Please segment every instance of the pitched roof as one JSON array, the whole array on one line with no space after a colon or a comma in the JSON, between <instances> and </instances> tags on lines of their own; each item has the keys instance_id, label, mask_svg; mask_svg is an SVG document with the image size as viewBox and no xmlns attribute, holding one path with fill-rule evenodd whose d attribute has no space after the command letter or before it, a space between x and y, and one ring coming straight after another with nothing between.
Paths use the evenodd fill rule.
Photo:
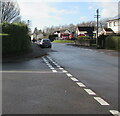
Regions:
<instances>
[{"instance_id":1,"label":"pitched roof","mask_svg":"<svg viewBox=\"0 0 120 116\"><path fill-rule=\"evenodd\" d=\"M81 27L83 26L79 26L77 27L79 31L87 31L87 33L92 33L94 31L94 27L84 27L86 26Z\"/></svg>"},{"instance_id":2,"label":"pitched roof","mask_svg":"<svg viewBox=\"0 0 120 116\"><path fill-rule=\"evenodd\" d=\"M63 29L59 31L62 33L65 33L63 32L67 31L71 32L67 29Z\"/></svg>"},{"instance_id":3,"label":"pitched roof","mask_svg":"<svg viewBox=\"0 0 120 116\"><path fill-rule=\"evenodd\" d=\"M108 20L109 21L120 19L120 14L116 15L118 16L113 17Z\"/></svg>"},{"instance_id":4,"label":"pitched roof","mask_svg":"<svg viewBox=\"0 0 120 116\"><path fill-rule=\"evenodd\" d=\"M114 31L110 28L104 28L105 31Z\"/></svg>"}]
</instances>

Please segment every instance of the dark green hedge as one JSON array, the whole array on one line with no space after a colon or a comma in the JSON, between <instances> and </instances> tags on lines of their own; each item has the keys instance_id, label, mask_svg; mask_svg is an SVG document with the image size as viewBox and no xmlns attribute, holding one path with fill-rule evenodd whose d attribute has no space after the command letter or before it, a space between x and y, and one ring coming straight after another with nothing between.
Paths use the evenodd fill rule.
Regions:
<instances>
[{"instance_id":1,"label":"dark green hedge","mask_svg":"<svg viewBox=\"0 0 120 116\"><path fill-rule=\"evenodd\" d=\"M11 24L7 23L3 23L2 26L2 33L8 34L7 36L3 35L2 36L2 52L3 54L16 53L21 53L26 52L30 50L31 50L31 45L30 38L28 34L28 29L27 25L23 24L24 23L13 24L13 23Z\"/></svg>"},{"instance_id":2,"label":"dark green hedge","mask_svg":"<svg viewBox=\"0 0 120 116\"><path fill-rule=\"evenodd\" d=\"M105 44L106 49L120 50L120 36L110 36L106 37L106 43L105 41L106 45Z\"/></svg>"}]
</instances>

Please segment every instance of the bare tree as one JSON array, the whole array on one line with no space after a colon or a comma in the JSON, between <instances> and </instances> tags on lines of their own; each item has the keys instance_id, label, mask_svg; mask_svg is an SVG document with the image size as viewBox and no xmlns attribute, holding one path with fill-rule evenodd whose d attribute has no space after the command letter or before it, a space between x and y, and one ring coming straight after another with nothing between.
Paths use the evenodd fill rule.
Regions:
<instances>
[{"instance_id":1,"label":"bare tree","mask_svg":"<svg viewBox=\"0 0 120 116\"><path fill-rule=\"evenodd\" d=\"M20 10L18 5L16 1L15 3L13 0L0 0L0 4L1 14L1 22L11 22L20 15Z\"/></svg>"}]
</instances>

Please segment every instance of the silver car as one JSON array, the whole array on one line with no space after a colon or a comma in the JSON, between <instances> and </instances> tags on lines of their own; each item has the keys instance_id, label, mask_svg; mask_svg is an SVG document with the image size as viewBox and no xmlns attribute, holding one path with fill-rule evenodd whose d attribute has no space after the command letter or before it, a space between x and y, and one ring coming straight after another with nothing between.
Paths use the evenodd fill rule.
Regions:
<instances>
[{"instance_id":1,"label":"silver car","mask_svg":"<svg viewBox=\"0 0 120 116\"><path fill-rule=\"evenodd\" d=\"M51 42L49 39L42 39L40 42L40 46L46 48L51 48L52 47Z\"/></svg>"}]
</instances>

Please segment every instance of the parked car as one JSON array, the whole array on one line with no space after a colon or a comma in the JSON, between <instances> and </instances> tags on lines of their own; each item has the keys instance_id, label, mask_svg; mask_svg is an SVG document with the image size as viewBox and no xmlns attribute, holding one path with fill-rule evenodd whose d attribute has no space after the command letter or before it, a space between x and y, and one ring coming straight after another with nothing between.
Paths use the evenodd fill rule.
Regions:
<instances>
[{"instance_id":1,"label":"parked car","mask_svg":"<svg viewBox=\"0 0 120 116\"><path fill-rule=\"evenodd\" d=\"M51 41L48 39L42 39L40 42L40 46L46 48L51 48L52 46Z\"/></svg>"}]
</instances>

